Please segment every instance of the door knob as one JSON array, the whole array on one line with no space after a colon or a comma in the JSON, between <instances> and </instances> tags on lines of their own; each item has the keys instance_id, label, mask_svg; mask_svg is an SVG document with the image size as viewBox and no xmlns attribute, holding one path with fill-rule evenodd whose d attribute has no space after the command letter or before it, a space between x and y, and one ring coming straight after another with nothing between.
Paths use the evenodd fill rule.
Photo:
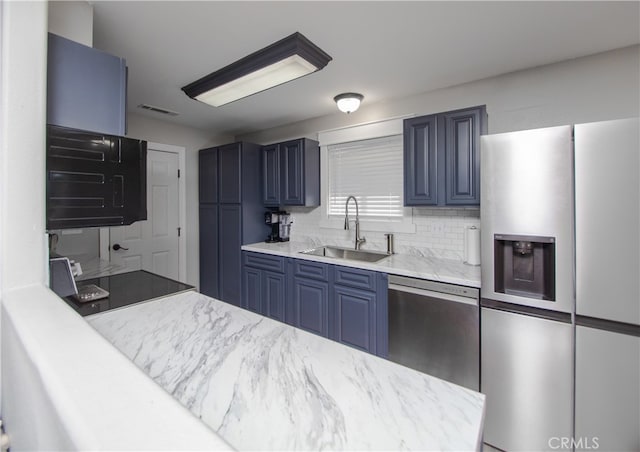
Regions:
<instances>
[{"instance_id":1,"label":"door knob","mask_svg":"<svg viewBox=\"0 0 640 452\"><path fill-rule=\"evenodd\" d=\"M128 250L128 248L125 248L120 245L116 243L112 247L113 250L117 251L121 249L124 250Z\"/></svg>"}]
</instances>

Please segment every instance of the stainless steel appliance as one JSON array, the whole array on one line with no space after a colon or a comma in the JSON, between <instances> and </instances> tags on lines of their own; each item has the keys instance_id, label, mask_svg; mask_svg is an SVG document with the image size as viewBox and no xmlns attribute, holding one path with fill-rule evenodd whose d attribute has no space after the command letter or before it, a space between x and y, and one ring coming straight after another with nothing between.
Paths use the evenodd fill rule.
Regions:
<instances>
[{"instance_id":1,"label":"stainless steel appliance","mask_svg":"<svg viewBox=\"0 0 640 452\"><path fill-rule=\"evenodd\" d=\"M639 213L640 209L638 119L533 130L482 137L481 237L482 255L481 342L481 390L487 396L484 442L504 450L554 450L569 444L568 449L640 450L639 438L640 364Z\"/></svg>"},{"instance_id":2,"label":"stainless steel appliance","mask_svg":"<svg viewBox=\"0 0 640 452\"><path fill-rule=\"evenodd\" d=\"M575 439L583 446L593 446L596 437L600 450L640 451L640 120L634 119L575 125L576 287L576 374Z\"/></svg>"},{"instance_id":3,"label":"stainless steel appliance","mask_svg":"<svg viewBox=\"0 0 640 452\"><path fill-rule=\"evenodd\" d=\"M479 322L478 289L393 275L389 275L388 305L389 309L389 360L477 391L479 387Z\"/></svg>"},{"instance_id":4,"label":"stainless steel appliance","mask_svg":"<svg viewBox=\"0 0 640 452\"><path fill-rule=\"evenodd\" d=\"M481 315L481 390L487 397L484 441L503 450L548 450L551 437L568 438L572 436L573 391L572 314L574 305L573 288L573 146L571 125L481 137L481 214L482 284Z\"/></svg>"}]
</instances>

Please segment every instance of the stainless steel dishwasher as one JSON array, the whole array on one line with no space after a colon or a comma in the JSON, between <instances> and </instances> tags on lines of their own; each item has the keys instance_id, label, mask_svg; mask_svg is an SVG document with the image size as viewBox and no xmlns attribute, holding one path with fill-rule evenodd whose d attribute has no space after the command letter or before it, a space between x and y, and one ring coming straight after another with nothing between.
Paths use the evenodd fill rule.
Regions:
<instances>
[{"instance_id":1,"label":"stainless steel dishwasher","mask_svg":"<svg viewBox=\"0 0 640 452\"><path fill-rule=\"evenodd\" d=\"M478 289L394 275L389 275L389 290L388 294L389 314L389 348L388 359L397 363L474 390L479 391L479 316Z\"/></svg>"}]
</instances>

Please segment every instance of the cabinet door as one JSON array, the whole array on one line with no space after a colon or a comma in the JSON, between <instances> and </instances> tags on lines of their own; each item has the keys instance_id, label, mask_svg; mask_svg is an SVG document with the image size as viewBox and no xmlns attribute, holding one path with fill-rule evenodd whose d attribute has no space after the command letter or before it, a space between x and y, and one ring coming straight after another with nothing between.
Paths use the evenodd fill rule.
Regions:
<instances>
[{"instance_id":1,"label":"cabinet door","mask_svg":"<svg viewBox=\"0 0 640 452\"><path fill-rule=\"evenodd\" d=\"M409 206L432 205L438 204L438 186L436 136L436 114L422 117L404 120L404 205Z\"/></svg>"},{"instance_id":2,"label":"cabinet door","mask_svg":"<svg viewBox=\"0 0 640 452\"><path fill-rule=\"evenodd\" d=\"M444 161L444 177L443 181L446 205L480 205L480 135L482 130L484 113L484 107L480 107L446 113L438 115L439 130L438 137L438 145L441 149L441 154Z\"/></svg>"},{"instance_id":3,"label":"cabinet door","mask_svg":"<svg viewBox=\"0 0 640 452\"><path fill-rule=\"evenodd\" d=\"M219 167L219 203L241 203L241 145L239 142L219 147L218 155Z\"/></svg>"},{"instance_id":4,"label":"cabinet door","mask_svg":"<svg viewBox=\"0 0 640 452\"><path fill-rule=\"evenodd\" d=\"M333 289L333 318L332 339L344 344L372 353L376 354L376 294L371 292L335 285Z\"/></svg>"},{"instance_id":5,"label":"cabinet door","mask_svg":"<svg viewBox=\"0 0 640 452\"><path fill-rule=\"evenodd\" d=\"M262 272L261 270L245 266L243 270L242 307L257 313L261 313L262 297L263 292L261 283L262 277Z\"/></svg>"},{"instance_id":6,"label":"cabinet door","mask_svg":"<svg viewBox=\"0 0 640 452\"><path fill-rule=\"evenodd\" d=\"M218 258L219 254L218 243L218 205L201 205L199 211L199 234L200 242L199 246L200 284L200 292L206 295L217 299L219 295L218 278Z\"/></svg>"},{"instance_id":7,"label":"cabinet door","mask_svg":"<svg viewBox=\"0 0 640 452\"><path fill-rule=\"evenodd\" d=\"M302 278L294 277L293 282L293 290L292 301L294 304L294 326L301 328L324 337L329 337L328 323L329 317L328 311L329 283Z\"/></svg>"},{"instance_id":8,"label":"cabinet door","mask_svg":"<svg viewBox=\"0 0 640 452\"><path fill-rule=\"evenodd\" d=\"M47 131L46 159L47 163L46 191L47 197L47 229L62 229L88 227L129 225L138 220L147 220L146 174L146 163L147 149L145 141L88 132L49 125Z\"/></svg>"},{"instance_id":9,"label":"cabinet door","mask_svg":"<svg viewBox=\"0 0 640 452\"><path fill-rule=\"evenodd\" d=\"M266 271L262 271L262 290L263 298L262 313L271 318L284 322L285 320L285 287L286 287L284 274L277 273Z\"/></svg>"},{"instance_id":10,"label":"cabinet door","mask_svg":"<svg viewBox=\"0 0 640 452\"><path fill-rule=\"evenodd\" d=\"M203 149L199 153L199 203L218 203L218 153L217 148Z\"/></svg>"},{"instance_id":11,"label":"cabinet door","mask_svg":"<svg viewBox=\"0 0 640 452\"><path fill-rule=\"evenodd\" d=\"M241 301L241 233L242 229L241 206L237 204L226 205L221 203L219 206L219 237L220 251L219 298L224 301L239 306Z\"/></svg>"},{"instance_id":12,"label":"cabinet door","mask_svg":"<svg viewBox=\"0 0 640 452\"><path fill-rule=\"evenodd\" d=\"M278 206L280 203L280 169L279 146L276 144L263 147L262 150L262 164L263 168L262 181L263 204L267 206Z\"/></svg>"},{"instance_id":13,"label":"cabinet door","mask_svg":"<svg viewBox=\"0 0 640 452\"><path fill-rule=\"evenodd\" d=\"M280 144L281 172L281 200L283 205L305 205L304 185L303 181L304 173L304 140L296 140Z\"/></svg>"},{"instance_id":14,"label":"cabinet door","mask_svg":"<svg viewBox=\"0 0 640 452\"><path fill-rule=\"evenodd\" d=\"M121 136L126 135L126 94L127 72L126 63L123 59L59 36L49 33L48 38L47 93L47 123L75 129Z\"/></svg>"}]
</instances>

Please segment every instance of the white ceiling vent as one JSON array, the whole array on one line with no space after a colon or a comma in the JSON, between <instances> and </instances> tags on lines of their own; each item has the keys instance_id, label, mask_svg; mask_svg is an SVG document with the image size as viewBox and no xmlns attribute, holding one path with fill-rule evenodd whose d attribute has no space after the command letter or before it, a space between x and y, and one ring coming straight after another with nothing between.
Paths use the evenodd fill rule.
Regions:
<instances>
[{"instance_id":1,"label":"white ceiling vent","mask_svg":"<svg viewBox=\"0 0 640 452\"><path fill-rule=\"evenodd\" d=\"M179 114L180 113L163 108L150 105L146 104L139 104L138 108L166 115L173 116L178 116Z\"/></svg>"}]
</instances>

